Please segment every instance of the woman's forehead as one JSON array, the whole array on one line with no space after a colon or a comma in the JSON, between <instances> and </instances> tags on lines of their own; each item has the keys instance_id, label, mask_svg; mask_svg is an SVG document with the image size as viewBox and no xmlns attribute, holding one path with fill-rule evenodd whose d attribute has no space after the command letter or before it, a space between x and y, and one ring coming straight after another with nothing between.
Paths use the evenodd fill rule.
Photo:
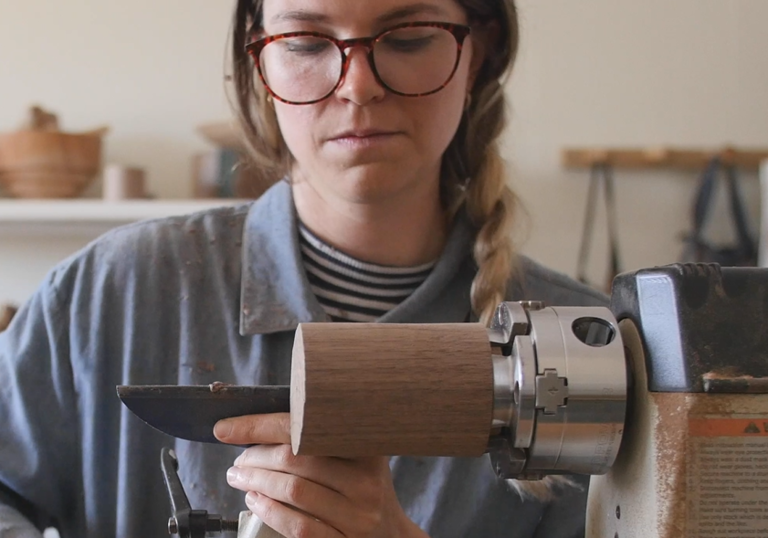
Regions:
<instances>
[{"instance_id":1,"label":"woman's forehead","mask_svg":"<svg viewBox=\"0 0 768 538\"><path fill-rule=\"evenodd\" d=\"M263 0L263 23L266 28L299 23L306 23L330 26L365 25L374 28L414 20L432 20L452 22L463 22L464 12L456 0Z\"/></svg>"}]
</instances>

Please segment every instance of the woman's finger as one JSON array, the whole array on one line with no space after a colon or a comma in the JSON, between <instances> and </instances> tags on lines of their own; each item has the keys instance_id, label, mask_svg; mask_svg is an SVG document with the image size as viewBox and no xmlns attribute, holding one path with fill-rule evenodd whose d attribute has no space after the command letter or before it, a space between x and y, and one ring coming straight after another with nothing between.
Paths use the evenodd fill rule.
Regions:
<instances>
[{"instance_id":1,"label":"woman's finger","mask_svg":"<svg viewBox=\"0 0 768 538\"><path fill-rule=\"evenodd\" d=\"M278 413L276 414L250 415L225 419L217 422L214 428L214 436L223 443L240 445L263 444L290 444L290 413Z\"/></svg>"},{"instance_id":2,"label":"woman's finger","mask_svg":"<svg viewBox=\"0 0 768 538\"><path fill-rule=\"evenodd\" d=\"M307 515L266 496L251 492L246 495L246 506L267 525L286 538L304 538L308 537L319 538L344 538L341 533L326 523Z\"/></svg>"},{"instance_id":3,"label":"woman's finger","mask_svg":"<svg viewBox=\"0 0 768 538\"><path fill-rule=\"evenodd\" d=\"M340 494L304 478L289 474L261 469L232 467L227 473L227 480L230 486L246 492L255 492L295 508L336 528L340 528L345 523L349 525L351 521L342 521L338 518L344 514L355 514L354 508L351 501Z\"/></svg>"},{"instance_id":4,"label":"woman's finger","mask_svg":"<svg viewBox=\"0 0 768 538\"><path fill-rule=\"evenodd\" d=\"M305 456L297 456L293 454L290 445L274 445L253 447L246 449L235 461L235 467L249 467L289 473L304 478L338 492L346 495L350 493L350 488L357 488L362 484L358 481L350 478L358 475L367 477L386 475L389 471L388 465L385 458L372 458L352 460L325 457Z\"/></svg>"}]
</instances>

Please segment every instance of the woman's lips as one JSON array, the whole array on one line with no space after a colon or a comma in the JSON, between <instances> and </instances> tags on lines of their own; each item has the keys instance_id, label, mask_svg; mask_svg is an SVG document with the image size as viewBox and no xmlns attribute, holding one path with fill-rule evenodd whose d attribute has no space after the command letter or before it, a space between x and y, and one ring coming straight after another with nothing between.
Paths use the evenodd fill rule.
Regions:
<instances>
[{"instance_id":1,"label":"woman's lips","mask_svg":"<svg viewBox=\"0 0 768 538\"><path fill-rule=\"evenodd\" d=\"M330 139L330 142L349 148L363 148L374 147L388 143L400 135L400 132L390 131L351 131L336 135Z\"/></svg>"}]
</instances>

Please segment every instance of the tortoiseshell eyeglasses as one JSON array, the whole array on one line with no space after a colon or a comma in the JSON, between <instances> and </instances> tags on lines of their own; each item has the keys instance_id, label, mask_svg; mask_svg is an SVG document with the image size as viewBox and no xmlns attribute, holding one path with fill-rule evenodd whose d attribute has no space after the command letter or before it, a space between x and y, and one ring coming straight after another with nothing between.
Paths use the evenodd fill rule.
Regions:
<instances>
[{"instance_id":1,"label":"tortoiseshell eyeglasses","mask_svg":"<svg viewBox=\"0 0 768 538\"><path fill-rule=\"evenodd\" d=\"M264 37L247 44L246 49L253 59L261 80L271 95L282 102L295 105L316 103L330 97L341 84L349 66L348 50L357 47L365 47L370 67L379 84L394 94L412 97L426 96L440 91L451 81L458 67L464 42L470 31L469 26L440 22L410 22L391 27L372 37L341 40L318 32L293 32Z\"/></svg>"}]
</instances>

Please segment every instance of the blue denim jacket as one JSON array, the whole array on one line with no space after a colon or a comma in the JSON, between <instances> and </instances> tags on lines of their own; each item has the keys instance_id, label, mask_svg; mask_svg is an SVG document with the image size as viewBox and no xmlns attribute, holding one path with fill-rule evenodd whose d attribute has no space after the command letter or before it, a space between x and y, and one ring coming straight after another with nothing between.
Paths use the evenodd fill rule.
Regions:
<instances>
[{"instance_id":1,"label":"blue denim jacket","mask_svg":"<svg viewBox=\"0 0 768 538\"><path fill-rule=\"evenodd\" d=\"M233 447L189 442L170 438L145 425L121 405L115 394L115 385L166 384L199 385L219 381L241 384L288 384L293 333L299 322L325 321L325 314L310 290L299 251L296 218L289 185L280 182L255 203L180 217L138 223L111 231L54 269L0 339L0 500L0 537L16 536L9 528L27 528L30 537L38 535L19 513L44 513L55 520L63 538L129 538L164 535L170 508L159 466L160 447L175 447L180 463L179 472L193 507L234 518L244 507L242 493L227 486L224 473L241 450ZM433 537L569 538L583 535L585 490L567 489L552 504L522 499L494 475L488 459L400 458L392 458L393 478L404 510ZM381 322L462 322L470 312L469 291L476 268L471 257L473 228L459 216L434 272L410 298L381 318ZM554 305L605 305L605 297L523 258L516 279L510 283L509 299L542 300Z\"/></svg>"}]
</instances>

